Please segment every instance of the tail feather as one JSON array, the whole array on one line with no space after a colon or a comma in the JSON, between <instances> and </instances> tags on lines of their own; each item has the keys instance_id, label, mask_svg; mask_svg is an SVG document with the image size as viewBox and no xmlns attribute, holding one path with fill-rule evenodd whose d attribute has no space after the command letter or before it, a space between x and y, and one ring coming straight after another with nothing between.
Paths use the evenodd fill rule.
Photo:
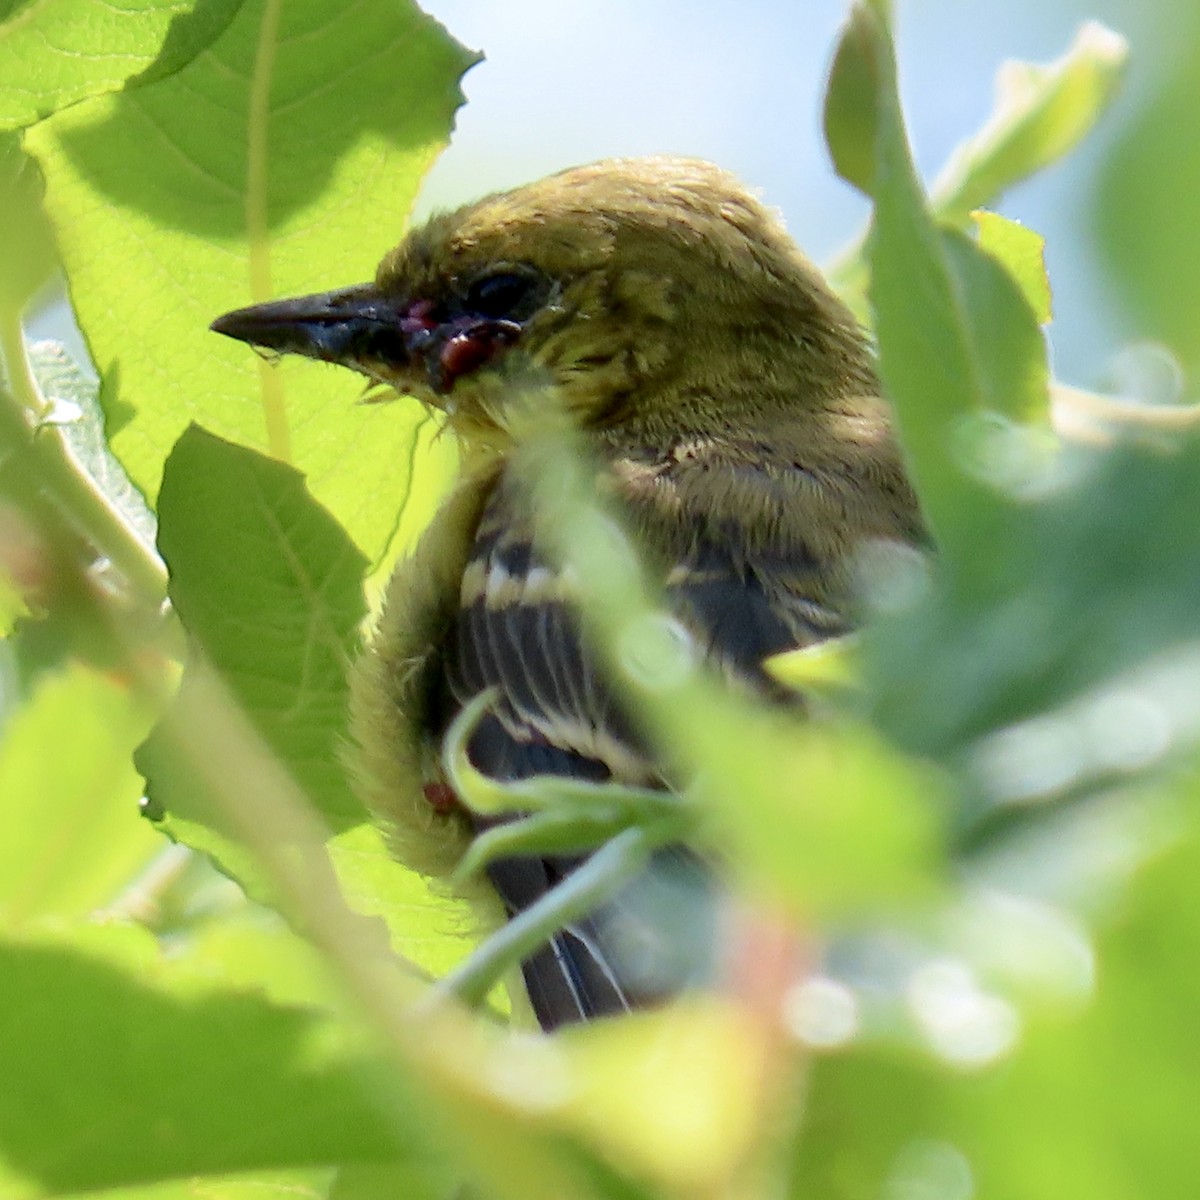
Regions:
<instances>
[{"instance_id":1,"label":"tail feather","mask_svg":"<svg viewBox=\"0 0 1200 1200\"><path fill-rule=\"evenodd\" d=\"M522 964L526 989L539 1024L548 1031L566 1024L618 1014L658 1002L711 975L714 897L710 873L692 853L681 847L671 847L657 853L645 871L585 918L562 930ZM513 914L527 908L569 873L580 860L520 858L496 861L489 868L490 877Z\"/></svg>"}]
</instances>

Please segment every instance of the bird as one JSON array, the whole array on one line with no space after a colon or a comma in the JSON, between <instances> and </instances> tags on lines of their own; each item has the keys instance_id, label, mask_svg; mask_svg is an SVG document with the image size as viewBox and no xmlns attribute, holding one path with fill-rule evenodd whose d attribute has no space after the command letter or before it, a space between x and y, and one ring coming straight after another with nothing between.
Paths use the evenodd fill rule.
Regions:
<instances>
[{"instance_id":1,"label":"bird","mask_svg":"<svg viewBox=\"0 0 1200 1200\"><path fill-rule=\"evenodd\" d=\"M866 333L771 210L729 172L703 160L664 155L590 162L432 216L385 255L372 282L237 309L214 320L212 329L273 354L295 354L348 367L390 394L412 397L437 413L461 451L457 479L411 555L398 562L351 686L352 766L366 804L389 824L395 856L434 878L448 875L468 839L493 821L465 811L447 784L440 751L452 721L485 692L489 698L466 746L473 767L499 782L549 776L650 787L669 787L661 761L581 630L568 579L537 539L530 497L513 468L515 380L539 372L595 463L597 481L648 561L665 603L702 659L734 685L779 705L793 701L764 665L771 656L845 634L856 626L855 561L870 543L924 545L927 536ZM662 978L644 969L680 950L679 922L617 898L556 935L522 964L526 992L543 1030L622 1013L673 995L701 970L688 954ZM506 857L488 865L488 877L510 917L526 909L579 866L580 855ZM709 897L709 867L686 846L659 852L640 891Z\"/></svg>"}]
</instances>

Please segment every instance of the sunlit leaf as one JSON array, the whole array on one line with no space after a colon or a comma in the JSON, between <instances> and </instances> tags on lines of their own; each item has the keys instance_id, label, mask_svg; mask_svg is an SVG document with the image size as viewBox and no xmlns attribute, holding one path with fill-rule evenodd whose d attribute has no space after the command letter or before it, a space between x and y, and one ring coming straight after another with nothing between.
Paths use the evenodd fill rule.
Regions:
<instances>
[{"instance_id":1,"label":"sunlit leaf","mask_svg":"<svg viewBox=\"0 0 1200 1200\"><path fill-rule=\"evenodd\" d=\"M756 1103L762 1083L762 1034L744 1014L727 1005L690 1000L661 1012L640 1014L622 1022L607 1022L572 1032L563 1038L562 1052L573 1083L570 1101L558 1119L580 1131L631 1174L645 1178L678 1195L719 1194L720 1186L734 1178L754 1141Z\"/></svg>"},{"instance_id":2,"label":"sunlit leaf","mask_svg":"<svg viewBox=\"0 0 1200 1200\"><path fill-rule=\"evenodd\" d=\"M1045 325L1052 320L1052 296L1045 263L1045 239L1035 232L998 214L977 209L971 214L976 230L979 245L1000 262L1017 282L1026 300L1034 312L1039 324Z\"/></svg>"},{"instance_id":3,"label":"sunlit leaf","mask_svg":"<svg viewBox=\"0 0 1200 1200\"><path fill-rule=\"evenodd\" d=\"M162 53L164 70L197 52L236 8L235 0L211 0L198 4L193 0L123 0L119 6L96 0L57 0L53 3L9 4L0 21L0 131L29 125L55 111L84 99L120 89L130 78L151 67ZM173 46L164 53L164 41L169 38Z\"/></svg>"},{"instance_id":4,"label":"sunlit leaf","mask_svg":"<svg viewBox=\"0 0 1200 1200\"><path fill-rule=\"evenodd\" d=\"M472 950L480 937L503 920L502 908L490 885L483 881L451 890L444 884L438 885L400 864L390 855L385 831L367 822L342 831L330 839L327 847L348 905L357 912L381 918L387 928L392 948L436 977L445 975ZM503 1008L501 997L495 1002Z\"/></svg>"},{"instance_id":5,"label":"sunlit leaf","mask_svg":"<svg viewBox=\"0 0 1200 1200\"><path fill-rule=\"evenodd\" d=\"M939 221L964 231L974 209L995 204L1003 193L1023 179L1067 154L1091 129L1112 101L1122 80L1128 50L1123 38L1093 21L1083 26L1063 58L1046 65L1017 62L1008 63L998 72L996 109L982 130L962 142L933 185L929 202ZM879 79L859 44L866 27L851 20L835 60L825 114L826 135L838 172L863 190L871 191L875 165L870 159L879 127L871 97ZM861 320L869 321L865 295L869 277L864 239L859 239L829 267L832 280Z\"/></svg>"},{"instance_id":6,"label":"sunlit leaf","mask_svg":"<svg viewBox=\"0 0 1200 1200\"><path fill-rule=\"evenodd\" d=\"M85 916L113 901L135 871L162 847L162 840L139 815L137 805L142 786L129 758L152 718L123 684L76 666L59 675L45 678L32 698L13 715L0 738L0 807L5 834L0 841L0 924L13 929L38 916Z\"/></svg>"},{"instance_id":7,"label":"sunlit leaf","mask_svg":"<svg viewBox=\"0 0 1200 1200\"><path fill-rule=\"evenodd\" d=\"M854 688L857 677L857 638L852 635L827 640L776 655L768 660L767 667L773 676L797 691L822 693L827 692L837 693Z\"/></svg>"},{"instance_id":8,"label":"sunlit leaf","mask_svg":"<svg viewBox=\"0 0 1200 1200\"><path fill-rule=\"evenodd\" d=\"M47 279L55 264L54 238L41 205L41 180L36 164L21 148L18 136L11 133L0 133L0 264L0 305L20 309L37 288Z\"/></svg>"},{"instance_id":9,"label":"sunlit leaf","mask_svg":"<svg viewBox=\"0 0 1200 1200\"><path fill-rule=\"evenodd\" d=\"M364 615L361 579L365 562L329 514L312 500L296 470L193 428L185 433L169 461L160 500L160 546L171 572L169 595L190 639L225 679L247 715L335 834L328 847L351 905L362 913L385 917L394 947L440 974L468 950L475 923L465 906L433 893L428 883L390 858L383 833L369 825L342 763L347 731L348 668L359 646L359 627ZM153 810L173 837L212 856L261 899L270 897L259 871L224 819L207 805L201 785L158 733L139 753L139 764L148 776ZM188 703L189 676L185 669L180 703Z\"/></svg>"},{"instance_id":10,"label":"sunlit leaf","mask_svg":"<svg viewBox=\"0 0 1200 1200\"><path fill-rule=\"evenodd\" d=\"M453 450L414 403L356 405L363 383L306 362L271 369L245 347L208 332L209 322L224 310L290 293L320 290L373 277L376 261L402 234L418 181L444 142L459 98L458 77L473 59L409 2L331 10L318 0L282 5L255 0L242 5L220 39L181 70L153 84L76 105L29 130L25 138L47 177L47 207L57 229L74 307L104 383L102 397L115 450L139 487L155 495L167 453L189 421L196 419L223 436L265 449L305 470L315 495L338 516L370 558L378 557L394 533L406 545L427 519L453 463Z\"/></svg>"},{"instance_id":11,"label":"sunlit leaf","mask_svg":"<svg viewBox=\"0 0 1200 1200\"><path fill-rule=\"evenodd\" d=\"M254 989L227 985L178 956L170 959L140 930L111 926L9 942L0 951L0 1044L10 1079L23 1081L0 1094L0 1193L17 1200L182 1176L286 1166L299 1167L359 1159L386 1161L413 1143L372 1104L362 1053L339 1025L305 1008L268 1001Z\"/></svg>"},{"instance_id":12,"label":"sunlit leaf","mask_svg":"<svg viewBox=\"0 0 1200 1200\"><path fill-rule=\"evenodd\" d=\"M1069 50L1059 60L1045 65L1023 62L1005 63L998 76L996 105L988 124L960 145L931 189L932 205L940 218L964 227L972 210L993 204L1005 190L1067 154L1092 128L1109 105L1123 76L1129 48L1123 37L1095 21L1083 25Z\"/></svg>"},{"instance_id":13,"label":"sunlit leaf","mask_svg":"<svg viewBox=\"0 0 1200 1200\"><path fill-rule=\"evenodd\" d=\"M865 256L871 270L870 295L884 383L897 408L900 430L921 500L945 556L965 554L963 526L969 513L991 505L956 454L956 428L965 418L996 410L1022 420L1046 415L1049 403L1045 345L1035 318L1016 285L1000 265L962 235L941 229L930 210L908 148L896 82L894 55L890 32L869 7L855 6L836 60L843 72L860 58L867 60L853 69L857 77L874 80L875 169L871 177L876 207ZM837 98L837 76L831 81L832 97Z\"/></svg>"},{"instance_id":14,"label":"sunlit leaf","mask_svg":"<svg viewBox=\"0 0 1200 1200\"><path fill-rule=\"evenodd\" d=\"M366 563L331 516L310 498L301 475L291 468L194 428L182 436L170 459L159 507L159 546L170 571L169 595L188 636L223 677L265 740L334 829L345 828L365 818L338 757L345 730L348 666L358 646L358 629L364 615L361 579ZM141 756L155 803L186 817L205 813L189 798L188 774L159 774L153 741Z\"/></svg>"}]
</instances>

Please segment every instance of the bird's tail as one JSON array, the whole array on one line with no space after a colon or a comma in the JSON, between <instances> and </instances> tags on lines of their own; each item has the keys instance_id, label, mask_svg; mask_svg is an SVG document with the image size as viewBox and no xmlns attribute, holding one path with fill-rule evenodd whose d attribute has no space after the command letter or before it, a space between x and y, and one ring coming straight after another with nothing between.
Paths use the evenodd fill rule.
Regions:
<instances>
[{"instance_id":1,"label":"bird's tail","mask_svg":"<svg viewBox=\"0 0 1200 1200\"><path fill-rule=\"evenodd\" d=\"M710 872L694 854L682 847L670 847L657 852L646 869L584 919L565 928L521 965L530 1001L542 1029L551 1030L565 1024L615 1015L664 1001L689 986L700 984L712 976L715 914L714 891ZM525 908L541 897L580 863L578 859L509 859L489 866L493 881L514 912Z\"/></svg>"}]
</instances>

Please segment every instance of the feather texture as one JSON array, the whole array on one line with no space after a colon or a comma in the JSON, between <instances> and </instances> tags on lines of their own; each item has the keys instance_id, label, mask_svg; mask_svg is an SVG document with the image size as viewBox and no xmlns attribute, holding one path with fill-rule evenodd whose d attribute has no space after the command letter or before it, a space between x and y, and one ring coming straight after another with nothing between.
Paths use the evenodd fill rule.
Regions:
<instances>
[{"instance_id":1,"label":"feather texture","mask_svg":"<svg viewBox=\"0 0 1200 1200\"><path fill-rule=\"evenodd\" d=\"M423 804L422 788L440 777L439 743L456 712L487 688L498 698L473 733L468 750L477 768L503 781L547 774L660 786L656 758L582 637L569 581L539 549L520 481L510 477L508 410L515 376L533 369L550 380L598 464L597 483L650 557L669 605L707 660L737 686L780 703L797 704L764 672L763 659L851 629L855 556L871 540L922 544L925 536L865 341L854 320L769 211L728 174L687 158L611 160L577 168L439 216L411 233L384 259L374 283L227 314L214 328L251 342L341 363L441 411L464 452L461 478L412 557L398 564L371 647L356 669L353 692L354 765L366 800L391 823L397 856L429 873L444 874L480 821ZM524 969L530 998L544 1027L618 1011L662 996L701 974L712 937L710 872L682 846L660 853L645 876L531 958ZM577 867L578 858L549 858L496 862L489 876L508 913L520 912ZM687 913L694 938L668 914Z\"/></svg>"}]
</instances>

